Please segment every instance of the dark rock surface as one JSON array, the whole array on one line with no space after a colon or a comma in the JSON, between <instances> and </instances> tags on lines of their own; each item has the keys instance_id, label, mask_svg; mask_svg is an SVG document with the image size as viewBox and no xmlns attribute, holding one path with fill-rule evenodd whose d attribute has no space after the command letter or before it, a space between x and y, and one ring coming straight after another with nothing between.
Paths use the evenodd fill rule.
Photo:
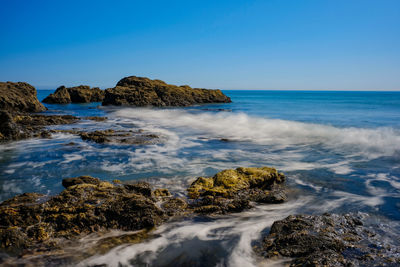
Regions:
<instances>
[{"instance_id":1,"label":"dark rock surface","mask_svg":"<svg viewBox=\"0 0 400 267\"><path fill-rule=\"evenodd\" d=\"M45 130L45 126L53 125L66 124L70 124L79 121L79 118L69 115L45 115L35 114L31 115L27 114L13 114L7 111L0 111L0 142L8 141L13 140L19 140L28 138L33 137L50 137L49 131Z\"/></svg>"},{"instance_id":2,"label":"dark rock surface","mask_svg":"<svg viewBox=\"0 0 400 267\"><path fill-rule=\"evenodd\" d=\"M212 90L192 88L188 86L177 86L168 84L160 80L153 80L142 77L131 76L122 79L118 82L116 87L105 90L105 96L102 104L105 105L128 106L128 105L135 106L187 106L195 104L212 103L227 103L231 102L230 98L226 96L219 90Z\"/></svg>"},{"instance_id":3,"label":"dark rock surface","mask_svg":"<svg viewBox=\"0 0 400 267\"><path fill-rule=\"evenodd\" d=\"M140 131L132 131L114 130L111 129L107 130L99 130L92 132L80 132L79 134L83 141L84 140L92 141L98 143L116 143L134 145L152 144L157 143L159 136L153 134L147 133L147 134Z\"/></svg>"},{"instance_id":4,"label":"dark rock surface","mask_svg":"<svg viewBox=\"0 0 400 267\"><path fill-rule=\"evenodd\" d=\"M252 207L251 202L257 202L274 204L275 203L283 203L286 199L286 194L284 184L285 180L285 176L273 168L266 167L258 168L241 168L224 170L209 178L200 177L195 180L188 189L188 196L195 201L191 205L195 212L202 213L217 213L238 212Z\"/></svg>"},{"instance_id":5,"label":"dark rock surface","mask_svg":"<svg viewBox=\"0 0 400 267\"><path fill-rule=\"evenodd\" d=\"M262 246L258 249L260 254L268 258L276 258L285 257L292 258L290 265L293 266L398 266L400 263L400 248L382 245L383 240L375 233L370 229L364 226L362 220L354 215L348 214L344 215L330 214L322 215L292 215L282 220L274 222L269 233L262 242Z\"/></svg>"},{"instance_id":6,"label":"dark rock surface","mask_svg":"<svg viewBox=\"0 0 400 267\"><path fill-rule=\"evenodd\" d=\"M74 240L90 233L106 232L113 229L128 231L145 229L149 230L161 223L185 208L186 201L169 196L156 196L148 183L142 182L131 184L113 184L88 176L82 176L63 180L63 185L66 189L56 196L48 197L40 194L30 193L19 195L0 204L0 248L6 251L19 254L23 249L43 247L50 249L57 248L62 239Z\"/></svg>"},{"instance_id":7,"label":"dark rock surface","mask_svg":"<svg viewBox=\"0 0 400 267\"><path fill-rule=\"evenodd\" d=\"M112 143L116 144L137 145L144 145L155 144L160 142L160 138L158 135L151 133L147 133L142 130L132 131L134 130L115 130L111 129L103 130L98 130L89 132L82 129L75 129L73 130L50 130L49 133L64 133L75 134L80 136L83 141L89 141L101 144L107 144Z\"/></svg>"},{"instance_id":8,"label":"dark rock surface","mask_svg":"<svg viewBox=\"0 0 400 267\"><path fill-rule=\"evenodd\" d=\"M13 82L0 82L0 110L5 110L9 112L41 112L47 109L38 101L36 89L28 83L20 82L15 83Z\"/></svg>"},{"instance_id":9,"label":"dark rock surface","mask_svg":"<svg viewBox=\"0 0 400 267\"><path fill-rule=\"evenodd\" d=\"M92 88L89 86L81 85L81 86L66 88L65 86L61 86L53 93L46 97L43 101L44 103L55 104L81 103L100 102L103 100L105 93L104 91L96 87Z\"/></svg>"}]
</instances>

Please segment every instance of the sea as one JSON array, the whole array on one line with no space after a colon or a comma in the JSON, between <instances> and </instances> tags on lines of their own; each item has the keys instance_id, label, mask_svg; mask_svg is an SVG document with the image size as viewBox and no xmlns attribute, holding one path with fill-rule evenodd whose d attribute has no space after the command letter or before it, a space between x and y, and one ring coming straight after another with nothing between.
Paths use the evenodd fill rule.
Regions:
<instances>
[{"instance_id":1,"label":"sea","mask_svg":"<svg viewBox=\"0 0 400 267\"><path fill-rule=\"evenodd\" d=\"M289 191L288 201L282 204L268 205L256 205L253 209L235 214L189 219L167 223L156 229L153 237L140 244L123 244L101 255L94 255L77 264L83 266L101 264L112 266L179 266L191 262L193 266L266 266L275 263L261 259L255 254L253 248L274 222L293 214L354 213L368 215L373 228L382 234L382 238L394 242L400 240L400 92L322 91L293 91L225 90L225 94L232 98L232 103L202 105L180 108L150 108L102 107L100 103L58 105L45 104L49 114L69 114L79 116L106 116L108 120L101 122L83 120L77 124L49 127L57 129L69 129L76 128L92 131L100 129L115 129L142 130L159 135L161 141L155 144L138 145L99 144L81 140L79 136L63 133L54 134L51 139L30 139L0 145L0 202L23 192L36 192L52 195L57 194L63 190L61 183L63 178L89 175L109 181L116 179L123 181L144 180L156 187L168 188L174 195L185 197L187 187L199 176L211 176L222 170L231 168L271 166L286 174ZM38 90L39 101L54 90Z\"/></svg>"}]
</instances>

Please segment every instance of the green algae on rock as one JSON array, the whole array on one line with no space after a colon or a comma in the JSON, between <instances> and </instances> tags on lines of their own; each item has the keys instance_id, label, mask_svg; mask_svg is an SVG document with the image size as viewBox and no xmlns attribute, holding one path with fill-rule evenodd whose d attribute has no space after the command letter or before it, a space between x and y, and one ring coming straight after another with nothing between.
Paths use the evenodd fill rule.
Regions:
<instances>
[{"instance_id":1,"label":"green algae on rock","mask_svg":"<svg viewBox=\"0 0 400 267\"><path fill-rule=\"evenodd\" d=\"M211 103L228 103L232 100L219 90L213 90L193 88L187 85L183 86L170 85L160 80L153 80L142 77L130 76L122 79L118 82L116 87L107 89L105 91L105 96L102 105L131 106L136 106L140 107L145 106L156 106L160 107L165 106L187 106L196 104Z\"/></svg>"},{"instance_id":2,"label":"green algae on rock","mask_svg":"<svg viewBox=\"0 0 400 267\"><path fill-rule=\"evenodd\" d=\"M188 194L189 198L196 200L192 205L196 212L205 213L217 213L236 212L251 207L250 201L266 203L280 203L286 200L286 196L284 187L285 177L282 173L279 173L276 169L267 167L255 168L245 168L241 167L234 170L230 169L222 171L211 177L206 178L200 177L195 180L188 189Z\"/></svg>"},{"instance_id":3,"label":"green algae on rock","mask_svg":"<svg viewBox=\"0 0 400 267\"><path fill-rule=\"evenodd\" d=\"M46 97L43 101L44 103L55 104L81 103L100 102L103 100L105 92L97 87L91 88L85 85L81 85L79 86L66 88L65 86L61 86L57 88L55 92Z\"/></svg>"}]
</instances>

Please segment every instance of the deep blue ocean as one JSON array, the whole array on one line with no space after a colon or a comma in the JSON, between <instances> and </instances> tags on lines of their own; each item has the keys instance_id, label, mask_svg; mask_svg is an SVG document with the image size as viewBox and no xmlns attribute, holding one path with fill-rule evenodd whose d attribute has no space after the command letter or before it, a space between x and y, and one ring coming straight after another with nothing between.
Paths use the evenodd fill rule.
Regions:
<instances>
[{"instance_id":1,"label":"deep blue ocean","mask_svg":"<svg viewBox=\"0 0 400 267\"><path fill-rule=\"evenodd\" d=\"M184 196L186 187L198 176L210 176L223 169L252 166L273 166L286 174L291 193L288 203L277 205L260 205L252 210L215 219L199 221L192 220L164 225L156 231L160 235L144 244L120 247L104 255L89 258L85 264L106 263L111 265L131 263L157 265L159 259L168 260L185 253L194 259L201 256L189 252L194 248L212 250L216 257L216 263L232 266L254 266L260 264L252 252L252 243L276 220L297 213L320 214L326 212L362 212L375 217L376 227L392 237L400 238L400 92L267 91L227 90L225 94L231 97L233 103L205 105L183 108L117 108L101 107L99 103L60 105L46 105L52 114L70 114L80 116L105 116L109 119L103 123L85 120L73 125L52 127L58 129L76 128L89 130L102 129L142 129L159 135L162 142L151 145L132 146L111 144L99 144L83 141L77 136L68 134L56 134L50 139L32 139L0 145L0 201L21 193L34 191L51 195L59 193L62 189L61 182L62 178L89 175L108 180L119 179L125 181L141 179L148 181L157 187L168 187L176 195ZM37 97L41 100L52 91L40 90Z\"/></svg>"}]
</instances>

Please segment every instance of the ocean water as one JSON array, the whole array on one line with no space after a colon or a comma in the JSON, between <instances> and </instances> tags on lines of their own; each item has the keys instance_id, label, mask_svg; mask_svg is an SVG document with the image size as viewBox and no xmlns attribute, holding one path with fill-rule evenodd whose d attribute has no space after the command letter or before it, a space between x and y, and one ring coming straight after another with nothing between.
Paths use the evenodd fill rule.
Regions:
<instances>
[{"instance_id":1,"label":"ocean water","mask_svg":"<svg viewBox=\"0 0 400 267\"><path fill-rule=\"evenodd\" d=\"M178 266L190 262L197 266L259 266L272 264L255 257L252 247L262 234L266 232L274 221L292 214L305 213L310 214L360 212L368 214L374 218L373 226L387 236L388 240L400 240L400 92L336 92L298 91L244 91L223 91L232 98L233 103L204 105L184 108L120 108L100 107L99 103L60 105L46 105L52 114L69 114L83 116L108 116L108 120L104 122L83 121L71 126L53 126L58 129L78 128L90 130L101 129L139 129L158 134L162 141L158 144L143 146L100 144L83 141L77 136L66 134L55 134L52 139L32 139L0 145L0 201L21 193L34 191L51 195L59 193L62 189L61 182L62 178L90 175L107 180L119 179L123 181L145 180L157 187L168 187L175 195L184 196L186 187L198 176L210 176L223 169L250 166L273 166L285 173L291 192L287 203L275 205L260 205L246 212L213 218L194 218L179 222L167 223L156 230L156 236L141 244L120 246L103 255L96 255L79 264L83 266L90 264L153 266ZM38 91L38 96L41 100L52 91Z\"/></svg>"}]
</instances>

